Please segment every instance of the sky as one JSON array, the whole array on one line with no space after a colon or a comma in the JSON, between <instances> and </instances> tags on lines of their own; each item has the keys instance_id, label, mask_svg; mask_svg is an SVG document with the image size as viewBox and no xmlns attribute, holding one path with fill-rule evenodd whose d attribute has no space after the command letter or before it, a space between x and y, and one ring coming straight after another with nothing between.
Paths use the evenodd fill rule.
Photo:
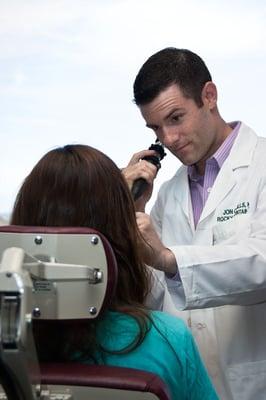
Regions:
<instances>
[{"instance_id":1,"label":"sky","mask_svg":"<svg viewBox=\"0 0 266 400\"><path fill-rule=\"evenodd\" d=\"M5 218L11 211L16 194L23 180L40 158L52 148L70 143L83 143L96 147L111 157L119 167L125 166L133 153L149 147L154 140L154 134L146 128L137 106L132 101L133 95L132 86L138 71L147 58L160 49L170 46L189 49L200 55L206 63L218 88L218 104L221 115L227 121L242 120L251 127L261 136L266 136L264 123L266 83L266 1L198 0L71 0L0 0L0 213ZM160 184L171 177L180 164L169 152L156 179L154 193L148 205L148 211L154 202Z\"/></svg>"}]
</instances>

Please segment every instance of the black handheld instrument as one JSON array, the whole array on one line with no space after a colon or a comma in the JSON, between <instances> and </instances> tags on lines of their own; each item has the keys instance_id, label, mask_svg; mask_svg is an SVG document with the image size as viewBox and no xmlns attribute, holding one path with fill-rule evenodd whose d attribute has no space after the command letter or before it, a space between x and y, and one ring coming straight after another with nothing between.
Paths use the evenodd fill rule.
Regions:
<instances>
[{"instance_id":1,"label":"black handheld instrument","mask_svg":"<svg viewBox=\"0 0 266 400\"><path fill-rule=\"evenodd\" d=\"M160 142L157 138L156 142L149 147L149 150L155 150L157 155L153 155L144 157L142 159L150 162L157 167L157 171L161 168L161 164L160 161L164 158L166 154L164 151L164 147ZM143 194L147 187L148 183L144 178L139 178L133 184L131 192L135 202L142 194Z\"/></svg>"}]
</instances>

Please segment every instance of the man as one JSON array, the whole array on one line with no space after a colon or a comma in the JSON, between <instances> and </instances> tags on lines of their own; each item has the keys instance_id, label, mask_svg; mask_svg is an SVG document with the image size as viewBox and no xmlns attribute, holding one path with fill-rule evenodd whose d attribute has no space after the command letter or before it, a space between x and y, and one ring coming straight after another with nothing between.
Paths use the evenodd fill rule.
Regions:
<instances>
[{"instance_id":1,"label":"man","mask_svg":"<svg viewBox=\"0 0 266 400\"><path fill-rule=\"evenodd\" d=\"M266 398L266 341L265 337L266 313L266 139L258 137L251 129L241 122L226 123L222 118L217 107L217 89L206 66L200 57L186 49L166 48L151 56L140 69L134 84L134 97L147 126L152 129L161 143L183 163L171 180L162 185L150 217L143 212L151 193L153 180L156 175L156 167L147 161L137 162L145 156L153 154L152 150L145 150L135 154L123 172L130 186L141 176L149 183L148 189L136 204L138 225L149 245L145 249L148 263L157 269L165 272L168 287L177 308L183 311L183 317L191 328L211 377L221 398L225 400L261 400Z\"/></svg>"}]
</instances>

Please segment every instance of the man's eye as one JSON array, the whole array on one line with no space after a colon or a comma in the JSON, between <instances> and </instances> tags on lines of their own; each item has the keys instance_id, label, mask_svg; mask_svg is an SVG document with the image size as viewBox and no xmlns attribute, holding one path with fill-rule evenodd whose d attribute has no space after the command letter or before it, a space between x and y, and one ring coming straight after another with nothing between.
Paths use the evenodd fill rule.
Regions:
<instances>
[{"instance_id":1,"label":"man's eye","mask_svg":"<svg viewBox=\"0 0 266 400\"><path fill-rule=\"evenodd\" d=\"M182 115L174 115L172 118L173 121L180 121L180 120L182 117Z\"/></svg>"}]
</instances>

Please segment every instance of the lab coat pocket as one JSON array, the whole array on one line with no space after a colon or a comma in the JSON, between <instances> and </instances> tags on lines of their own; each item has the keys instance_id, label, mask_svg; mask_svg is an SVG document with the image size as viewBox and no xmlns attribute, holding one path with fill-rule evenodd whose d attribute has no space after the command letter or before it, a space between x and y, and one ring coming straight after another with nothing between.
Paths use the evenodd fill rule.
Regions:
<instances>
[{"instance_id":1,"label":"lab coat pocket","mask_svg":"<svg viewBox=\"0 0 266 400\"><path fill-rule=\"evenodd\" d=\"M239 240L247 238L249 235L251 230L250 223L246 221L241 221L237 218L233 218L230 222L222 223L217 224L213 226L213 243L214 245L226 242L229 244L233 244Z\"/></svg>"},{"instance_id":2,"label":"lab coat pocket","mask_svg":"<svg viewBox=\"0 0 266 400\"><path fill-rule=\"evenodd\" d=\"M228 224L218 225L215 225L213 228L213 244L218 244L234 236L236 232L232 223Z\"/></svg>"},{"instance_id":3,"label":"lab coat pocket","mask_svg":"<svg viewBox=\"0 0 266 400\"><path fill-rule=\"evenodd\" d=\"M266 362L264 359L263 361L251 362L233 365L228 368L228 373L229 381L231 389L234 394L234 399L249 400L265 400L266 396Z\"/></svg>"}]
</instances>

